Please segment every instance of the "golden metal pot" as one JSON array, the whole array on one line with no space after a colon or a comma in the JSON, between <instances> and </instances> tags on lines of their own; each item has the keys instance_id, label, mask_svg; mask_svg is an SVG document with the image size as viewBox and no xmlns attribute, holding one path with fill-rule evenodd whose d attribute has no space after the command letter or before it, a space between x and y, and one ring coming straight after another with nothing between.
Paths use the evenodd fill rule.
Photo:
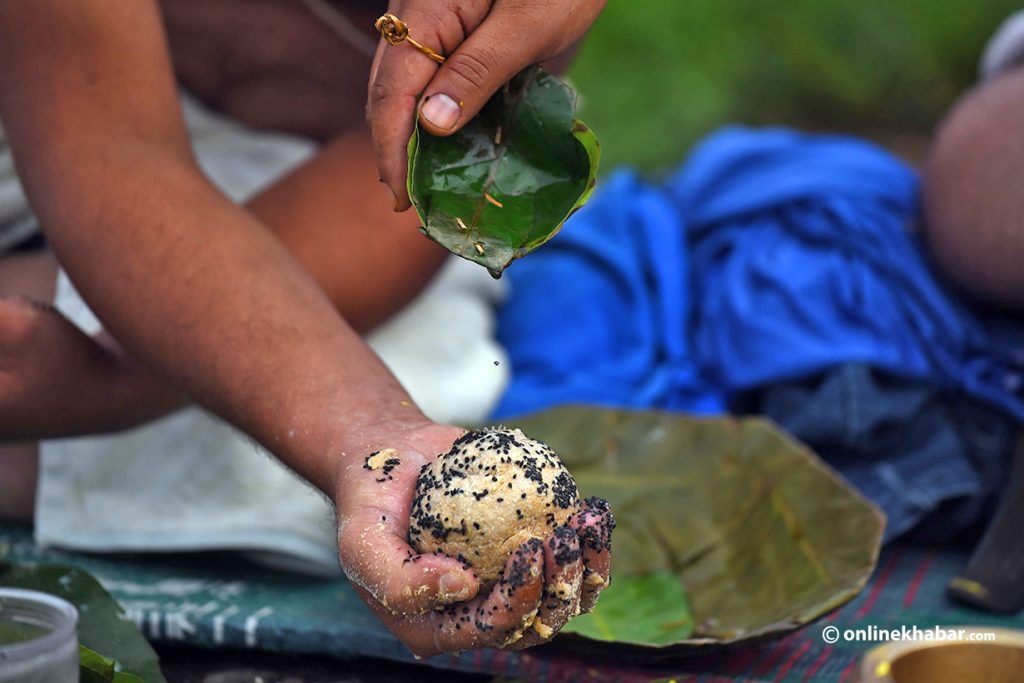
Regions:
<instances>
[{"instance_id":1,"label":"golden metal pot","mask_svg":"<svg viewBox=\"0 0 1024 683\"><path fill-rule=\"evenodd\" d=\"M941 628L945 632L956 631L962 635L957 640L913 641L890 642L871 649L862 659L858 671L860 683L1011 683L1024 682L1024 631L986 627L953 626Z\"/></svg>"}]
</instances>

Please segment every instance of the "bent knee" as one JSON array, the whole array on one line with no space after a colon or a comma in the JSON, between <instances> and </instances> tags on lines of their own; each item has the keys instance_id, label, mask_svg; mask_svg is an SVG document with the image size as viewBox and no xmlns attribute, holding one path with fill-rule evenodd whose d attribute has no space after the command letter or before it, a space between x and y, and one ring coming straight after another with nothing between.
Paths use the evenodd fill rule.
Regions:
<instances>
[{"instance_id":1,"label":"bent knee","mask_svg":"<svg viewBox=\"0 0 1024 683\"><path fill-rule=\"evenodd\" d=\"M20 296L10 296L0 295L0 346L7 348L20 347L30 342L39 322L39 317L42 311L40 304Z\"/></svg>"},{"instance_id":2,"label":"bent knee","mask_svg":"<svg viewBox=\"0 0 1024 683\"><path fill-rule=\"evenodd\" d=\"M929 249L940 269L954 282L975 296L996 305L1024 308L1024 192L1019 182L1024 174L1024 69L1017 69L968 93L942 124L933 143L925 170L922 190L925 214L924 230Z\"/></svg>"}]
</instances>

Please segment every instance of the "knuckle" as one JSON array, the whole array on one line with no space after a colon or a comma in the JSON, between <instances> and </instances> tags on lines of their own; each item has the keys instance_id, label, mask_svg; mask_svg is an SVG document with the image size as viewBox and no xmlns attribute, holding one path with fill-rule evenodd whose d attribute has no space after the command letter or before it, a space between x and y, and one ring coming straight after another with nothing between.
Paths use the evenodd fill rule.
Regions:
<instances>
[{"instance_id":1,"label":"knuckle","mask_svg":"<svg viewBox=\"0 0 1024 683\"><path fill-rule=\"evenodd\" d=\"M407 615L421 615L429 612L439 605L435 591L425 590L427 584L420 584L418 588L414 589L414 582L397 579L393 579L388 581L383 588L388 604L392 610Z\"/></svg>"},{"instance_id":2,"label":"knuckle","mask_svg":"<svg viewBox=\"0 0 1024 683\"><path fill-rule=\"evenodd\" d=\"M487 646L486 638L472 628L471 622L460 623L449 616L441 616L435 612L435 617L429 621L431 635L429 648L431 655L446 652L457 652Z\"/></svg>"},{"instance_id":3,"label":"knuckle","mask_svg":"<svg viewBox=\"0 0 1024 683\"><path fill-rule=\"evenodd\" d=\"M377 597L378 601L382 604L389 613L397 617L402 618L415 617L426 613L430 611L432 605L417 600L409 595L405 595L399 590L395 590L393 587L383 586L379 597Z\"/></svg>"},{"instance_id":4,"label":"knuckle","mask_svg":"<svg viewBox=\"0 0 1024 683\"><path fill-rule=\"evenodd\" d=\"M367 109L368 115L376 107L393 95L393 89L379 79L375 79L370 85L368 89L367 104Z\"/></svg>"},{"instance_id":5,"label":"knuckle","mask_svg":"<svg viewBox=\"0 0 1024 683\"><path fill-rule=\"evenodd\" d=\"M445 65L449 73L461 82L466 87L475 91L483 90L494 73L497 60L496 54L487 48L478 47L473 49L459 52L452 56Z\"/></svg>"},{"instance_id":6,"label":"knuckle","mask_svg":"<svg viewBox=\"0 0 1024 683\"><path fill-rule=\"evenodd\" d=\"M486 17L492 5L492 0L432 0L428 10L419 10L415 12L416 30L426 38L434 39L448 53L453 52L480 24Z\"/></svg>"},{"instance_id":7,"label":"knuckle","mask_svg":"<svg viewBox=\"0 0 1024 683\"><path fill-rule=\"evenodd\" d=\"M461 20L462 13L466 8L466 4L465 0L441 0L437 4L443 16L449 21L453 19L457 21Z\"/></svg>"},{"instance_id":8,"label":"knuckle","mask_svg":"<svg viewBox=\"0 0 1024 683\"><path fill-rule=\"evenodd\" d=\"M410 33L418 42L436 49L440 48L446 53L451 51L462 39L458 17L455 12L446 7L445 3L434 0L436 4L426 8L417 6L403 9L403 17L410 29Z\"/></svg>"}]
</instances>

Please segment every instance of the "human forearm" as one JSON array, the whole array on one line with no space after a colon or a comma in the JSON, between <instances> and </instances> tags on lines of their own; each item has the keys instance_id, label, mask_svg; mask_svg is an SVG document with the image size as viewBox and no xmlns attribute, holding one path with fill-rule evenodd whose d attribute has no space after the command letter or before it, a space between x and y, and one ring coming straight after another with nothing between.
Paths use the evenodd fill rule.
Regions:
<instances>
[{"instance_id":1,"label":"human forearm","mask_svg":"<svg viewBox=\"0 0 1024 683\"><path fill-rule=\"evenodd\" d=\"M254 436L307 478L331 492L334 458L372 422L421 418L390 374L343 322L309 278L260 223L217 193L187 161L124 144L117 155L80 155L90 159L57 176L38 179L57 199L38 208L58 257L110 331L132 353L155 368L202 403ZM104 177L101 192L91 188L88 178Z\"/></svg>"},{"instance_id":2,"label":"human forearm","mask_svg":"<svg viewBox=\"0 0 1024 683\"><path fill-rule=\"evenodd\" d=\"M350 448L346 440L376 422L412 423L423 419L387 370L348 328L302 268L255 218L220 195L195 167L181 116L157 5L152 0L110 4L101 0L36 0L32 3L0 3L0 24L6 28L0 46L0 113L25 191L60 260L112 334L133 354L205 405L251 434L315 484L334 494L334 456Z\"/></svg>"}]
</instances>

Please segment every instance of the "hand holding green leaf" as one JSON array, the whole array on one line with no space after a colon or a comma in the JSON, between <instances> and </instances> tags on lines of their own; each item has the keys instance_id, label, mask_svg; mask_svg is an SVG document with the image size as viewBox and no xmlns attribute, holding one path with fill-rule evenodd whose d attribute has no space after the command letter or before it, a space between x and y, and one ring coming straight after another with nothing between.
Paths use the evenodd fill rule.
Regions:
<instances>
[{"instance_id":1,"label":"hand holding green leaf","mask_svg":"<svg viewBox=\"0 0 1024 683\"><path fill-rule=\"evenodd\" d=\"M525 68L564 55L572 49L605 6L605 0L561 0L555 3L544 0L462 0L453 3L434 0L389 0L388 12L398 16L408 28L411 37L447 58L442 65L407 45L393 46L381 39L371 70L368 91L367 111L382 181L392 193L395 211L404 211L410 206L406 191L406 146L417 122L429 135L446 136L460 131L504 84Z\"/></svg>"},{"instance_id":2,"label":"hand holding green leaf","mask_svg":"<svg viewBox=\"0 0 1024 683\"><path fill-rule=\"evenodd\" d=\"M599 142L587 126L573 117L575 92L539 67L531 67L513 78L483 108L478 116L451 137L435 137L416 129L409 143L408 193L423 223L425 234L455 254L484 265L496 278L513 259L522 257L552 238L572 212L584 204L593 190L599 155Z\"/></svg>"}]
</instances>

